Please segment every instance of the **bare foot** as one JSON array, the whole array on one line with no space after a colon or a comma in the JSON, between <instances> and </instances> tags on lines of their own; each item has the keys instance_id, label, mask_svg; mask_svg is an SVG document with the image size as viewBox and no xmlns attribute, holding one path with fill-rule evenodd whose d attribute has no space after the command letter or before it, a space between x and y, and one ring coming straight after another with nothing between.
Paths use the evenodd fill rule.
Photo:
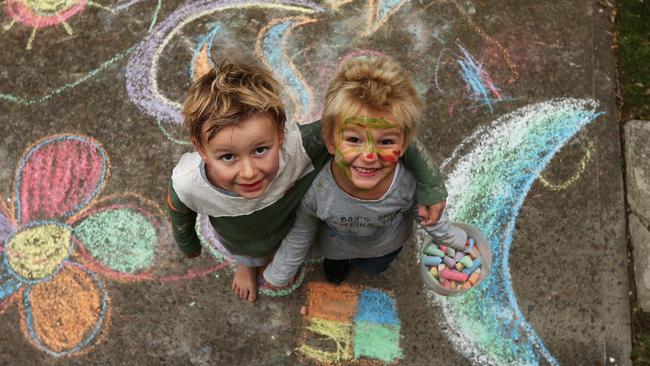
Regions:
<instances>
[{"instance_id":1,"label":"bare foot","mask_svg":"<svg viewBox=\"0 0 650 366\"><path fill-rule=\"evenodd\" d=\"M234 278L232 284L232 288L235 293L240 299L255 302L257 295L257 269L254 267L248 267L237 263L237 265Z\"/></svg>"}]
</instances>

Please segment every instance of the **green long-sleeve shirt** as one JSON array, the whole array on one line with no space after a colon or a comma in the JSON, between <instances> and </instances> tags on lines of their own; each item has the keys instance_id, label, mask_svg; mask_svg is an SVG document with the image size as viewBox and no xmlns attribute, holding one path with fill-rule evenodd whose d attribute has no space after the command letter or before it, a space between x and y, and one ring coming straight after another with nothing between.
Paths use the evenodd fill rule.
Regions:
<instances>
[{"instance_id":1,"label":"green long-sleeve shirt","mask_svg":"<svg viewBox=\"0 0 650 366\"><path fill-rule=\"evenodd\" d=\"M299 139L314 169L297 179L279 199L269 205L246 214L225 213L221 215L208 215L211 224L220 237L225 248L234 254L261 257L273 253L291 228L295 220L295 211L316 176L328 159L329 155L320 135L320 121L299 126ZM426 151L414 140L402 158L405 167L413 173L417 180L417 202L421 205L434 204L446 199L447 193L444 184L444 178L435 164L430 160ZM180 184L172 179L167 200L167 208L171 218L174 237L181 251L187 254L201 252L201 245L195 227L197 211L190 202L184 203L181 199L187 192L176 192L175 186L188 191L192 189L191 184ZM201 169L198 164L195 169ZM285 144L290 142L285 139ZM198 177L196 172L194 179Z\"/></svg>"}]
</instances>

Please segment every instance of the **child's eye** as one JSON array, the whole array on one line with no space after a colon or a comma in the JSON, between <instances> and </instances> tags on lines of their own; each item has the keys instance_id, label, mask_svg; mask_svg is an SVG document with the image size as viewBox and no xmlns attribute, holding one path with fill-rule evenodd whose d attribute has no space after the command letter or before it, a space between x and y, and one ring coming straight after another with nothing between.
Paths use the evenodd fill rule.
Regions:
<instances>
[{"instance_id":1,"label":"child's eye","mask_svg":"<svg viewBox=\"0 0 650 366\"><path fill-rule=\"evenodd\" d=\"M265 146L263 147L257 147L254 151L254 155L262 155L266 153L269 149L269 147L265 147Z\"/></svg>"},{"instance_id":2,"label":"child's eye","mask_svg":"<svg viewBox=\"0 0 650 366\"><path fill-rule=\"evenodd\" d=\"M352 143L359 143L360 141L360 139L356 137L347 137L346 136L345 141Z\"/></svg>"},{"instance_id":3,"label":"child's eye","mask_svg":"<svg viewBox=\"0 0 650 366\"><path fill-rule=\"evenodd\" d=\"M394 144L394 141L391 139L384 139L380 140L379 144L382 145L390 145Z\"/></svg>"},{"instance_id":4,"label":"child's eye","mask_svg":"<svg viewBox=\"0 0 650 366\"><path fill-rule=\"evenodd\" d=\"M219 160L222 160L228 162L233 161L235 158L234 154L228 153L229 154L224 154L219 157Z\"/></svg>"}]
</instances>

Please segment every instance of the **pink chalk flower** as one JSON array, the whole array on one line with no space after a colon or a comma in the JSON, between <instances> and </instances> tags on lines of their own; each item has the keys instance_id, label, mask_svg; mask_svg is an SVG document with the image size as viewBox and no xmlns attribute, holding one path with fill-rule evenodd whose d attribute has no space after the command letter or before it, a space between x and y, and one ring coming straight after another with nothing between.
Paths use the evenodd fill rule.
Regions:
<instances>
[{"instance_id":1,"label":"pink chalk flower","mask_svg":"<svg viewBox=\"0 0 650 366\"><path fill-rule=\"evenodd\" d=\"M17 303L21 317L21 327L26 337L39 349L53 356L63 356L78 353L97 343L108 322L110 301L104 283L97 273L99 268L110 268L113 273L136 274L150 267L158 237L158 233L151 218L134 205L122 204L108 204L106 199L100 201L96 199L108 175L109 163L103 147L91 138L75 135L54 135L37 142L26 150L16 172L14 208L0 201L0 313L13 303Z\"/></svg>"}]
</instances>

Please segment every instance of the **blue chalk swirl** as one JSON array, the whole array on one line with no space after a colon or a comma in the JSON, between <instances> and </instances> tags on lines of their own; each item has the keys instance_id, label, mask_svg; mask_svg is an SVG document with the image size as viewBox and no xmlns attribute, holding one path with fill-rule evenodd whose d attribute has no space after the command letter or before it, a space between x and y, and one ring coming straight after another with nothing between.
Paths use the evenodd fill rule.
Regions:
<instances>
[{"instance_id":1,"label":"blue chalk swirl","mask_svg":"<svg viewBox=\"0 0 650 366\"><path fill-rule=\"evenodd\" d=\"M294 116L303 116L309 112L311 99L298 75L294 72L292 67L287 61L282 52L284 48L282 44L286 34L297 19L291 18L270 27L262 42L262 49L266 60L272 69L279 74L280 78L286 89L294 93L295 101L295 107Z\"/></svg>"},{"instance_id":2,"label":"blue chalk swirl","mask_svg":"<svg viewBox=\"0 0 650 366\"><path fill-rule=\"evenodd\" d=\"M384 18L392 11L402 3L402 0L381 0L379 5L378 8L378 19L381 19L380 20Z\"/></svg>"}]
</instances>

